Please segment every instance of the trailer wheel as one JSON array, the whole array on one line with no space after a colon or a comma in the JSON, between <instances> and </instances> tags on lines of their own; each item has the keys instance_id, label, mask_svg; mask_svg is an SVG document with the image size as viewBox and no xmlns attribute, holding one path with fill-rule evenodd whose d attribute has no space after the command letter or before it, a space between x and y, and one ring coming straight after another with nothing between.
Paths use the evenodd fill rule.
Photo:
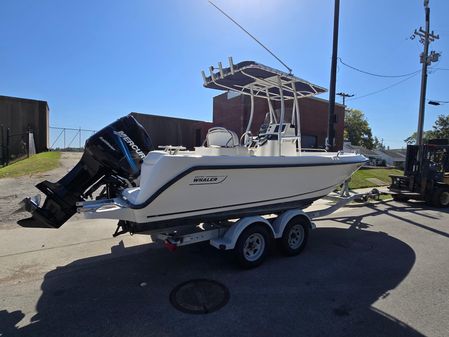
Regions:
<instances>
[{"instance_id":1,"label":"trailer wheel","mask_svg":"<svg viewBox=\"0 0 449 337\"><path fill-rule=\"evenodd\" d=\"M304 248L307 242L309 233L309 222L302 217L296 217L291 219L285 228L282 237L278 240L280 250L287 256L294 256L299 254Z\"/></svg>"},{"instance_id":2,"label":"trailer wheel","mask_svg":"<svg viewBox=\"0 0 449 337\"><path fill-rule=\"evenodd\" d=\"M439 208L448 207L449 205L449 189L441 187L436 189L435 190L432 196L432 205Z\"/></svg>"},{"instance_id":3,"label":"trailer wheel","mask_svg":"<svg viewBox=\"0 0 449 337\"><path fill-rule=\"evenodd\" d=\"M241 266L248 269L259 266L265 259L269 249L271 237L267 229L263 225L257 224L253 224L244 230L240 235L235 246L234 251L238 261Z\"/></svg>"}]
</instances>

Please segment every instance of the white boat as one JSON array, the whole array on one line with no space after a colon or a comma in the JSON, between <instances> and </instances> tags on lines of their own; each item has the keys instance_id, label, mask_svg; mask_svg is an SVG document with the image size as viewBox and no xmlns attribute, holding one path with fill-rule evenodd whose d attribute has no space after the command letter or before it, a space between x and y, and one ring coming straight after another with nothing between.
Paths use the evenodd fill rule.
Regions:
<instances>
[{"instance_id":1,"label":"white boat","mask_svg":"<svg viewBox=\"0 0 449 337\"><path fill-rule=\"evenodd\" d=\"M300 117L298 99L322 93L325 89L289 74L249 61L234 65L230 58L230 67L224 68L219 64L217 73L210 69L210 76L203 75L204 87L240 93L251 97L251 113L245 134L238 137L234 131L219 127L210 129L202 146L189 151L182 147L165 146L162 150L154 150L150 138L142 126L130 116L124 117L102 129L87 140L83 156L78 164L65 176L56 183L44 181L35 186L47 196L41 208L40 197L25 198L22 204L26 210L32 213L32 218L20 220L19 224L25 227L49 227L58 228L77 211L89 218L106 218L122 220L118 223L124 230L133 231L167 227L179 224L190 224L231 219L252 215L278 214L285 210L303 208L329 193L346 180L367 161L365 157L356 153L330 152L308 152L301 148ZM268 115L257 136L251 134L255 97L266 99ZM292 101L290 114L285 112L286 100ZM273 103L280 105L280 112L276 114ZM97 200L88 200L95 195Z\"/></svg>"},{"instance_id":2,"label":"white boat","mask_svg":"<svg viewBox=\"0 0 449 337\"><path fill-rule=\"evenodd\" d=\"M330 152L308 152L301 149L300 117L298 99L322 93L325 89L287 73L250 61L234 65L230 58L230 67L224 68L219 64L217 73L211 68L209 77L203 73L204 87L237 92L251 97L251 113L246 131L240 138L231 130L219 127L210 129L203 145L190 151L180 147L167 146L162 150L150 151L143 160L138 186L124 189L115 197L89 201L79 201L77 210L88 218L106 218L122 220L122 224L144 224L149 229L176 223L199 222L237 218L251 214L259 215L276 213L293 208L302 208L329 193L346 180L367 161L365 157L356 153ZM267 100L267 119L257 135L251 135L255 96ZM285 113L286 100L293 100L291 113ZM276 115L272 102L280 103L280 113Z\"/></svg>"}]
</instances>

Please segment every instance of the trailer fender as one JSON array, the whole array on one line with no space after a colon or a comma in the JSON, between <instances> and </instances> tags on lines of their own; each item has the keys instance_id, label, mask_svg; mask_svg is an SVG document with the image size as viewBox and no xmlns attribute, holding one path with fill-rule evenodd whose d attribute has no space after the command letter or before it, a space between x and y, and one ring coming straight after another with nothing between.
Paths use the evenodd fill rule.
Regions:
<instances>
[{"instance_id":1,"label":"trailer fender","mask_svg":"<svg viewBox=\"0 0 449 337\"><path fill-rule=\"evenodd\" d=\"M272 226L268 220L260 216L243 217L235 223L226 231L224 235L219 238L214 239L210 240L210 244L215 247L219 249L226 250L234 249L237 241L243 231L251 225L257 223L264 224L274 238L274 232Z\"/></svg>"},{"instance_id":2,"label":"trailer fender","mask_svg":"<svg viewBox=\"0 0 449 337\"><path fill-rule=\"evenodd\" d=\"M291 219L297 216L301 216L302 217L306 220L309 225L309 229L313 229L317 226L312 222L310 218L303 210L297 209L292 209L294 210L289 210L284 212L276 218L272 225L274 233L274 238L278 239L282 237L285 228Z\"/></svg>"}]
</instances>

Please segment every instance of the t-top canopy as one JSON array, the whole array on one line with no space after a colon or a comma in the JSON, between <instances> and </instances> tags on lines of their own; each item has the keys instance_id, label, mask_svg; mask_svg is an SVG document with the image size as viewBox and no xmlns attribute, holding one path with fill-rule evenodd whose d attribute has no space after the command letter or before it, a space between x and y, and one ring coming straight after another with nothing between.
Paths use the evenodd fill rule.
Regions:
<instances>
[{"instance_id":1,"label":"t-top canopy","mask_svg":"<svg viewBox=\"0 0 449 337\"><path fill-rule=\"evenodd\" d=\"M219 90L229 90L239 92L247 95L251 95L251 89L255 97L269 98L273 100L281 100L280 89L282 85L282 92L284 100L294 99L295 95L294 90L296 90L296 97L299 98L316 95L327 91L326 89L294 76L270 67L259 64L253 61L243 61L233 66L231 58L229 68L223 68L219 62L218 72L214 73L214 68L210 67L210 75L208 78L203 71L204 87Z\"/></svg>"}]
</instances>

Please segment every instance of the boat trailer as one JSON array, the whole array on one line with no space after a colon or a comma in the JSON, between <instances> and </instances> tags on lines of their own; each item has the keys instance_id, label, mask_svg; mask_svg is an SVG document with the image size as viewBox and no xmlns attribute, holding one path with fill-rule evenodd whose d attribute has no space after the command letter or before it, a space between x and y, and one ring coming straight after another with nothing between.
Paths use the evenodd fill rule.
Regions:
<instances>
[{"instance_id":1,"label":"boat trailer","mask_svg":"<svg viewBox=\"0 0 449 337\"><path fill-rule=\"evenodd\" d=\"M179 247L207 241L218 250L233 250L240 265L244 268L252 268L261 264L267 255L272 242L276 240L283 255L291 256L298 255L306 246L310 230L317 228L312 220L332 214L352 201L365 202L371 199L379 200L379 196L384 193L374 188L367 193L351 194L348 187L348 182L345 182L338 194L329 195L325 198L336 202L332 205L326 208L314 211L306 211L298 208L292 209L268 216L249 216L230 220L192 225L185 225L155 230L146 231L135 233L150 235L152 240L163 242L165 248L173 252ZM120 223L114 237L128 231L120 231Z\"/></svg>"}]
</instances>

